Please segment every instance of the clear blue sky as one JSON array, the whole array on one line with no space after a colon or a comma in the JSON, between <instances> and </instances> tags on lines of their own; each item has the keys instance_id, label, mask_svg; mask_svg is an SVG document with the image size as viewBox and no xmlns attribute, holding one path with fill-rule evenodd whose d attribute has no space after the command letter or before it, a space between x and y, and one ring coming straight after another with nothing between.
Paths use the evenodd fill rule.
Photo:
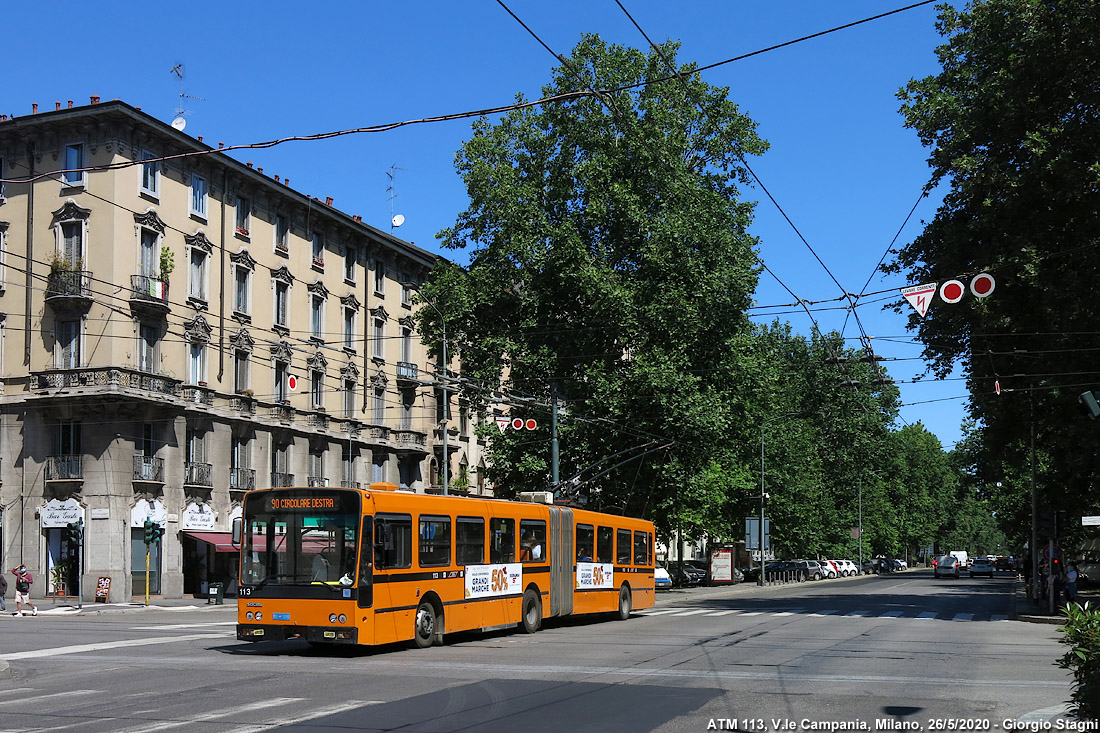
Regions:
<instances>
[{"instance_id":1,"label":"clear blue sky","mask_svg":"<svg viewBox=\"0 0 1100 733\"><path fill-rule=\"evenodd\" d=\"M35 101L46 111L57 101L87 105L90 95L122 99L167 122L175 116L180 88L171 67L184 63L184 91L199 99L185 99L189 134L229 145L413 119L508 104L518 92L535 99L555 60L494 1L405 3L217 3L195 0L187 4L103 3L6 4L5 28L39 30L5 34L4 51L9 63L0 91L0 113L26 115ZM927 152L903 125L895 92L909 79L938 71L934 5L928 5L707 71L705 81L730 88L731 99L756 121L772 149L750 164L847 291L875 291L913 284L871 274L928 180ZM469 120L406 127L390 132L290 144L238 156L290 180L292 188L316 197L334 196L334 206L387 230L392 211L406 216L396 235L436 252L435 235L467 205L464 189L453 168L454 153L469 133ZM747 0L680 3L621 0L653 40L681 40L680 60L706 65L902 7L910 3ZM645 48L645 42L613 0L514 1L507 3L556 53L567 54L583 32L598 33L608 41ZM766 263L802 300L835 299L841 292L759 188L744 193L759 202L754 226ZM922 422L949 447L958 439L965 399L963 381L929 381L901 385L906 423ZM875 302L858 310L874 344L894 379L907 382L924 369L902 319ZM910 241L939 204L936 196L921 202L897 243ZM765 274L756 297L760 305L790 303L790 296ZM846 320L843 309L815 313L824 330L840 329ZM799 332L808 332L809 318L794 309L780 309ZM70 32L40 31L62 16ZM387 170L396 165L392 203ZM849 319L845 336L859 333Z\"/></svg>"}]
</instances>

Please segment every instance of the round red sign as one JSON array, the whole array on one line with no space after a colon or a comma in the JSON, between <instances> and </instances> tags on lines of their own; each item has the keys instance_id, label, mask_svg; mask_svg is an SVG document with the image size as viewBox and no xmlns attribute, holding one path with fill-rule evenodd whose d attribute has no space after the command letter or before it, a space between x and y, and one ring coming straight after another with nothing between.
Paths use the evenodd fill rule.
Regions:
<instances>
[{"instance_id":1,"label":"round red sign","mask_svg":"<svg viewBox=\"0 0 1100 733\"><path fill-rule=\"evenodd\" d=\"M940 289L940 295L943 300L948 303L957 303L963 296L965 289L963 283L957 280L949 280L942 285Z\"/></svg>"},{"instance_id":2,"label":"round red sign","mask_svg":"<svg viewBox=\"0 0 1100 733\"><path fill-rule=\"evenodd\" d=\"M520 418L514 418L511 422L512 428L516 430L522 429L524 426L524 420Z\"/></svg>"},{"instance_id":3,"label":"round red sign","mask_svg":"<svg viewBox=\"0 0 1100 733\"><path fill-rule=\"evenodd\" d=\"M991 294L995 288L995 281L993 277L986 273L980 273L973 278L970 285L971 292L978 298L984 298Z\"/></svg>"},{"instance_id":4,"label":"round red sign","mask_svg":"<svg viewBox=\"0 0 1100 733\"><path fill-rule=\"evenodd\" d=\"M293 375L289 375L287 378L287 387L289 391L295 391L297 386L297 377Z\"/></svg>"},{"instance_id":5,"label":"round red sign","mask_svg":"<svg viewBox=\"0 0 1100 733\"><path fill-rule=\"evenodd\" d=\"M525 423L526 429L530 430L534 430L537 426L537 421L534 419L527 419Z\"/></svg>"}]
</instances>

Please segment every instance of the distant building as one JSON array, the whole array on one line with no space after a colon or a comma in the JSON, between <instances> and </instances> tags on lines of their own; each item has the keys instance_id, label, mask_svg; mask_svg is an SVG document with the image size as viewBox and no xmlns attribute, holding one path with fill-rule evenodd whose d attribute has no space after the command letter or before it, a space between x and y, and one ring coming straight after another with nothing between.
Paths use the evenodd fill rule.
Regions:
<instances>
[{"instance_id":1,"label":"distant building","mask_svg":"<svg viewBox=\"0 0 1100 733\"><path fill-rule=\"evenodd\" d=\"M235 583L236 559L229 532L246 490L285 485L363 485L383 479L418 492L438 490L442 448L437 370L415 329L409 284L423 282L437 257L334 208L218 151L123 102L93 103L0 121L0 203L0 463L3 570L23 561L35 575L33 594L76 593L78 573L68 523L83 522L84 601L91 601L98 577L111 577L111 600L144 596L146 576L145 520L151 519L166 530L162 543L150 545L150 594L169 598L204 593L211 581ZM449 440L451 492L486 493L480 443L461 405Z\"/></svg>"}]
</instances>

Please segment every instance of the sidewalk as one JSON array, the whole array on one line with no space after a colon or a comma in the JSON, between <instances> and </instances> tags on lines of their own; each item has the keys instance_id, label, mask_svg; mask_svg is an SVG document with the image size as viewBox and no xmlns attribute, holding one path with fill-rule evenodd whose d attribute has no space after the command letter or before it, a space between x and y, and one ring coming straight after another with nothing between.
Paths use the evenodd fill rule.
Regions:
<instances>
[{"instance_id":1,"label":"sidewalk","mask_svg":"<svg viewBox=\"0 0 1100 733\"><path fill-rule=\"evenodd\" d=\"M147 607L143 601L131 602L98 603L86 601L79 607L76 597L58 597L36 598L31 597L31 601L38 609L38 615L56 616L61 615L96 615L105 613L163 611L186 611L191 610L236 608L236 598L226 598L223 605L215 605L202 598L160 599L151 599ZM16 608L14 599L5 599L7 607L6 611L0 611L0 618L13 616ZM24 608L24 613L29 616L28 609Z\"/></svg>"}]
</instances>

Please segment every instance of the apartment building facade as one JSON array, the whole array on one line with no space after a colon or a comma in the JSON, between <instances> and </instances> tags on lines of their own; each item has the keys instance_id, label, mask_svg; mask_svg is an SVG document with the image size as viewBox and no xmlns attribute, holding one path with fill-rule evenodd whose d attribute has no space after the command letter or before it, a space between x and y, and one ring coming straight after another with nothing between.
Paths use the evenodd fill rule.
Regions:
<instances>
[{"instance_id":1,"label":"apartment building facade","mask_svg":"<svg viewBox=\"0 0 1100 733\"><path fill-rule=\"evenodd\" d=\"M74 594L81 583L85 602L110 577L110 601L144 596L177 597L205 593L210 582L235 583L236 560L229 533L246 490L285 485L361 485L385 479L412 491L437 491L443 454L442 407L436 365L415 330L413 288L427 276L436 257L290 186L122 102L93 99L91 104L0 120L0 242L0 486L3 568L25 562L37 578L32 594ZM451 491L486 494L481 448L471 417L452 397L447 440ZM147 520L164 529L161 542L145 543ZM74 523L84 527L79 541L67 527Z\"/></svg>"}]
</instances>

